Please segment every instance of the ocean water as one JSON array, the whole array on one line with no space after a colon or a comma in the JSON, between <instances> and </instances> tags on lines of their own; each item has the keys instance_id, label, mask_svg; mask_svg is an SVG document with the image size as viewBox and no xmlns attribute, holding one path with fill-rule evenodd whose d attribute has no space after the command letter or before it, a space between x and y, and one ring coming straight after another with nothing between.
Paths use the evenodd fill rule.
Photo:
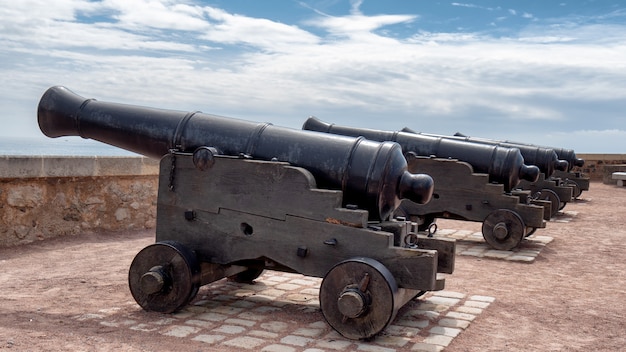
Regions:
<instances>
[{"instance_id":1,"label":"ocean water","mask_svg":"<svg viewBox=\"0 0 626 352\"><path fill-rule=\"evenodd\" d=\"M76 137L70 137L48 138L44 137L38 138L34 137L30 138L10 137L0 136L0 155L5 156L138 156L139 154L134 153L93 140Z\"/></svg>"}]
</instances>

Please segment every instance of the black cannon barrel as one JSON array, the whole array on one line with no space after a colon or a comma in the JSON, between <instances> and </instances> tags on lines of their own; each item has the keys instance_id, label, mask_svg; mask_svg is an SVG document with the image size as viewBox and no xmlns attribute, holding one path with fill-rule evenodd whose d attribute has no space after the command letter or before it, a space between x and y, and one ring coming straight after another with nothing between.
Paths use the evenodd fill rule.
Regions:
<instances>
[{"instance_id":1,"label":"black cannon barrel","mask_svg":"<svg viewBox=\"0 0 626 352\"><path fill-rule=\"evenodd\" d=\"M503 184L506 191L510 191L519 183L520 179L528 180L532 182L537 181L539 174L539 169L535 166L524 165L524 160L519 150L515 148L506 148L479 144L399 131L387 131L341 126L324 122L314 117L310 117L305 122L302 128L306 130L323 132L356 137L361 136L376 141L394 141L401 145L404 152L413 152L419 155L428 156L433 155L437 157L458 159L470 163L476 172L488 174L490 182Z\"/></svg>"},{"instance_id":2,"label":"black cannon barrel","mask_svg":"<svg viewBox=\"0 0 626 352\"><path fill-rule=\"evenodd\" d=\"M192 152L202 146L214 147L225 155L238 156L244 154L260 160L279 160L307 169L315 177L318 187L343 190L343 204L352 204L370 212L370 218L385 220L405 197L421 204L429 201L433 191L433 180L429 175L409 173L401 148L397 143L381 143L359 138L351 138L279 127L266 123L258 123L195 112L191 113L171 110L166 110L86 99L61 86L50 87L43 95L38 105L38 122L41 130L47 137L79 136L96 140L153 158L160 158L173 150Z\"/></svg>"},{"instance_id":3,"label":"black cannon barrel","mask_svg":"<svg viewBox=\"0 0 626 352\"><path fill-rule=\"evenodd\" d=\"M560 171L569 171L575 166L580 167L584 166L584 159L578 158L574 150L570 149L552 147L512 141L506 140L497 141L496 142L509 144L510 145L524 146L540 148L551 149L555 152L560 162L560 165L557 165L556 169ZM469 136L456 132L453 136L464 137L470 138ZM473 139L479 140L484 138L471 137ZM567 165L563 164L567 161Z\"/></svg>"},{"instance_id":4,"label":"black cannon barrel","mask_svg":"<svg viewBox=\"0 0 626 352\"><path fill-rule=\"evenodd\" d=\"M552 175L557 170L566 171L568 168L569 163L565 160L560 159L554 149L520 144L516 144L502 141L465 136L458 133L454 135L442 135L417 132L405 127L402 131L423 135L431 136L474 143L519 149L525 161L530 164L536 165L545 176L546 179Z\"/></svg>"}]
</instances>

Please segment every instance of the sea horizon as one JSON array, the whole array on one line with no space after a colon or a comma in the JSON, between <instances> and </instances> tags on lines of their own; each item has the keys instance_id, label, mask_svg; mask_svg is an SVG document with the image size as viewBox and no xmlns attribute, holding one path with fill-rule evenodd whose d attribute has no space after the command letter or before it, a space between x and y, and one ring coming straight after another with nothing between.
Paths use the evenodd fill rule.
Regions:
<instances>
[{"instance_id":1,"label":"sea horizon","mask_svg":"<svg viewBox=\"0 0 626 352\"><path fill-rule=\"evenodd\" d=\"M0 136L0 155L5 156L142 156L139 154L135 153L91 139L84 139L80 137L61 137L57 138L35 137L12 137Z\"/></svg>"}]
</instances>

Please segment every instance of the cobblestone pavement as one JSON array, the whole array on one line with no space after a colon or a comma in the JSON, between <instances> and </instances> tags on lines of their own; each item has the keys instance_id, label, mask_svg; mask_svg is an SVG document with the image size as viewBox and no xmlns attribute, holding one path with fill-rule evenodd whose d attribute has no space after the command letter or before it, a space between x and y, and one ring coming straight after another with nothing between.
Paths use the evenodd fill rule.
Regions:
<instances>
[{"instance_id":1,"label":"cobblestone pavement","mask_svg":"<svg viewBox=\"0 0 626 352\"><path fill-rule=\"evenodd\" d=\"M74 317L80 321L98 321L102 326L115 329L128 329L128 333L154 332L176 339L185 339L204 342L213 349L219 347L268 352L373 351L387 352L396 351L441 351L494 301L493 297L442 291L429 293L410 302L400 309L394 321L379 335L371 341L356 341L343 338L326 323L319 308L318 296L321 279L288 273L267 271L253 284L245 284L224 280L202 287L195 302L177 313L168 315L142 311L135 302L127 302L125 306L104 308L95 312Z\"/></svg>"},{"instance_id":2,"label":"cobblestone pavement","mask_svg":"<svg viewBox=\"0 0 626 352\"><path fill-rule=\"evenodd\" d=\"M90 320L99 322L102 326L117 329L128 329L129 333L155 332L175 339L188 339L205 343L212 348L237 348L245 350L273 352L368 351L441 351L466 329L495 299L489 296L469 295L450 291L430 292L401 308L393 322L378 336L370 341L357 341L346 339L332 329L325 321L320 311L318 298L321 279L267 270L254 284L245 284L224 280L202 287L195 301L178 313L167 315L142 311L134 301L127 302L125 306L104 308L95 312L74 317L80 321ZM535 234L526 238L520 246L508 252L490 248L484 241L482 233L469 230L439 229L435 235L457 239L456 254L500 260L532 263L543 249L554 239L550 236ZM561 211L548 223L567 223L577 216L577 211Z\"/></svg>"},{"instance_id":3,"label":"cobblestone pavement","mask_svg":"<svg viewBox=\"0 0 626 352\"><path fill-rule=\"evenodd\" d=\"M294 274L266 270L252 285L223 280L202 287L195 301L176 314L162 314L144 311L133 301L128 301L118 307L106 307L90 313L74 316L77 321L96 322L106 329L127 330L129 334L156 333L165 337L181 341L187 340L205 343L209 349L236 349L271 352L368 351L441 351L466 329L495 299L489 296L471 295L450 291L431 292L410 302L401 308L393 322L379 335L370 341L357 341L346 339L333 330L325 321L319 308L318 296L321 279ZM469 230L439 229L435 235L457 239L456 254L507 261L533 262L544 247L552 241L553 237L534 234L527 238L519 247L509 251L494 250L485 243L481 233ZM566 223L576 217L577 212L561 212L548 223Z\"/></svg>"}]
</instances>

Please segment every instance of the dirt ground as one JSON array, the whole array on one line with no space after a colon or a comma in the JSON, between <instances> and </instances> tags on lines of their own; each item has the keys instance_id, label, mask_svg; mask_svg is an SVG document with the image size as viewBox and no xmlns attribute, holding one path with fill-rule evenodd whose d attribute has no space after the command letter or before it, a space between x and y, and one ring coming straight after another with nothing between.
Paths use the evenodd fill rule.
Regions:
<instances>
[{"instance_id":1,"label":"dirt ground","mask_svg":"<svg viewBox=\"0 0 626 352\"><path fill-rule=\"evenodd\" d=\"M551 236L555 239L545 247L533 263L524 263L457 255L455 272L446 279L446 290L495 297L495 301L446 347L445 351L621 351L626 348L626 218L626 189L592 182L590 191L583 193L581 200L568 204L564 210L578 212L569 223L549 222L546 229L540 229L537 234ZM127 272L134 255L142 248L154 241L153 231L128 233L92 234L49 240L18 247L0 249L0 349L23 351L144 351L211 350L210 346L156 334L129 334L128 330L107 328L95 322L76 320L76 316L90 312L96 312L104 306L118 307L132 301L127 284ZM480 231L480 223L439 220L439 227Z\"/></svg>"}]
</instances>

